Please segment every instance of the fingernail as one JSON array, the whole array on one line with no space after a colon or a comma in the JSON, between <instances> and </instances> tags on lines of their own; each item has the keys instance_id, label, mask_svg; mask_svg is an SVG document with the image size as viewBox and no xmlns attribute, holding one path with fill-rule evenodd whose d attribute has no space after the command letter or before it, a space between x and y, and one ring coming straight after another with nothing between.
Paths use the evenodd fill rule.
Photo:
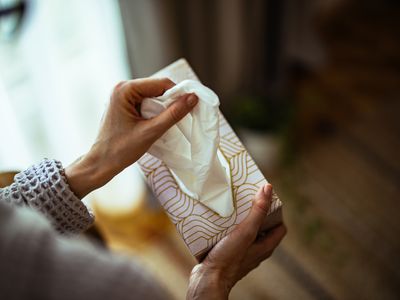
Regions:
<instances>
[{"instance_id":1,"label":"fingernail","mask_svg":"<svg viewBox=\"0 0 400 300\"><path fill-rule=\"evenodd\" d=\"M194 94L190 94L187 99L187 101L186 99L188 105L192 107L193 107L197 104L198 100L198 97Z\"/></svg>"},{"instance_id":2,"label":"fingernail","mask_svg":"<svg viewBox=\"0 0 400 300\"><path fill-rule=\"evenodd\" d=\"M267 199L270 198L270 197L272 193L272 185L268 183L268 184L265 185L263 189L265 195Z\"/></svg>"}]
</instances>

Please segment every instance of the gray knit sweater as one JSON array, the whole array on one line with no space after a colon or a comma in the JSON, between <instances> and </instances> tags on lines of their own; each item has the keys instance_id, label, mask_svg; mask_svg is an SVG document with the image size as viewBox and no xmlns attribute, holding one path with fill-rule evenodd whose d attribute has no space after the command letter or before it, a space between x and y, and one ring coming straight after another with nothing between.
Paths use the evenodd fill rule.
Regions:
<instances>
[{"instance_id":1,"label":"gray knit sweater","mask_svg":"<svg viewBox=\"0 0 400 300\"><path fill-rule=\"evenodd\" d=\"M10 186L0 190L0 299L109 299L167 299L167 295L140 266L130 259L114 255L72 235L87 229L93 222L92 214L70 189L64 176L61 163L47 159L14 176L15 182Z\"/></svg>"}]
</instances>

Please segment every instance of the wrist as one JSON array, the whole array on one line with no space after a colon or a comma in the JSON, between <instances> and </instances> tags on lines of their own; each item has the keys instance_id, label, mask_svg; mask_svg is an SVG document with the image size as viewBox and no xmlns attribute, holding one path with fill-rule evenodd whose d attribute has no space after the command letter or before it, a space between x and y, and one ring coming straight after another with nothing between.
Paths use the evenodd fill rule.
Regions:
<instances>
[{"instance_id":1,"label":"wrist","mask_svg":"<svg viewBox=\"0 0 400 300\"><path fill-rule=\"evenodd\" d=\"M65 175L71 189L77 197L82 198L92 191L102 186L112 179L116 173L115 172L112 167L112 163L108 161L99 153L93 149L88 152L88 153L81 157L65 169Z\"/></svg>"},{"instance_id":2,"label":"wrist","mask_svg":"<svg viewBox=\"0 0 400 300\"><path fill-rule=\"evenodd\" d=\"M204 299L217 300L228 299L229 294L230 290L223 279L219 272L210 270L202 264L199 264L194 267L191 274L190 279L187 295L187 299Z\"/></svg>"}]
</instances>

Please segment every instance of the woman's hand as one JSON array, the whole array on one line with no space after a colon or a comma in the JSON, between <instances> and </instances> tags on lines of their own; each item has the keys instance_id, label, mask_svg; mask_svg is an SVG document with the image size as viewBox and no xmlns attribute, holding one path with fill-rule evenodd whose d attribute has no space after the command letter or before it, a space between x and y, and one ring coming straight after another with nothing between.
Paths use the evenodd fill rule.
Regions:
<instances>
[{"instance_id":1,"label":"woman's hand","mask_svg":"<svg viewBox=\"0 0 400 300\"><path fill-rule=\"evenodd\" d=\"M198 101L197 95L191 94L184 95L177 100L166 110L156 117L148 120L141 118L138 108L145 97L157 97L175 85L172 81L166 78L160 79L144 78L119 83L114 89L109 104L102 121L98 136L95 143L88 153L66 168L65 173L71 188L78 197L83 197L93 190L102 186L125 168L137 161L159 137L191 111Z\"/></svg>"},{"instance_id":2,"label":"woman's hand","mask_svg":"<svg viewBox=\"0 0 400 300\"><path fill-rule=\"evenodd\" d=\"M266 216L270 206L272 194L272 186L269 183L259 190L255 197L252 208L247 218L213 248L202 262L193 268L191 276L187 295L187 299L227 299L231 289L237 282L271 255L286 233L286 227L282 224L272 229L261 236L259 230Z\"/></svg>"}]
</instances>

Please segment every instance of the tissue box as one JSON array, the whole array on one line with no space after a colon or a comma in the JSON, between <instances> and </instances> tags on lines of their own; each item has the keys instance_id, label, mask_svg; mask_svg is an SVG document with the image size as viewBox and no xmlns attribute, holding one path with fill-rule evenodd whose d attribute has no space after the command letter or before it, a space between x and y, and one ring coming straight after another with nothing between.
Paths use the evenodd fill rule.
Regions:
<instances>
[{"instance_id":1,"label":"tissue box","mask_svg":"<svg viewBox=\"0 0 400 300\"><path fill-rule=\"evenodd\" d=\"M229 164L231 176L231 183L235 210L230 217L222 217L198 201L190 197L181 190L167 166L162 161L147 153L139 159L138 163L142 170L150 187L181 235L189 250L200 261L214 245L231 231L246 217L250 210L254 196L258 189L267 182L262 174L222 114L220 113L219 125L220 139L219 149ZM167 77L177 83L187 79L199 80L185 59L180 59L153 75L152 77ZM266 230L282 222L281 208L282 203L274 193L270 210L261 230Z\"/></svg>"}]
</instances>

